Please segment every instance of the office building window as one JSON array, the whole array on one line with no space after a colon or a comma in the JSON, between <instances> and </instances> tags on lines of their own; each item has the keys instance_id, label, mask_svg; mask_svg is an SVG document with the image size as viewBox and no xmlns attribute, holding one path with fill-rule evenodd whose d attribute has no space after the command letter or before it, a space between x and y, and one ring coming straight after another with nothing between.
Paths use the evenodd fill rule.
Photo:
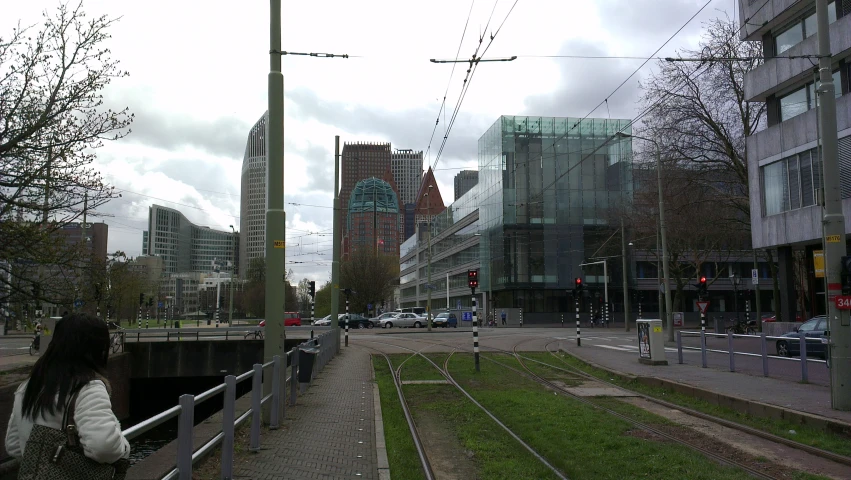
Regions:
<instances>
[{"instance_id":1,"label":"office building window","mask_svg":"<svg viewBox=\"0 0 851 480\"><path fill-rule=\"evenodd\" d=\"M796 45L805 39L817 33L817 27L815 11L813 10L807 15L796 20L775 36L775 50L777 55L779 55ZM837 14L835 2L830 2L828 6L828 13L829 23L833 23L837 18Z\"/></svg>"},{"instance_id":2,"label":"office building window","mask_svg":"<svg viewBox=\"0 0 851 480\"><path fill-rule=\"evenodd\" d=\"M780 98L780 120L784 121L801 114L817 106L816 84L811 82ZM833 74L833 80L835 87L835 97L842 96L842 86L840 73L837 69Z\"/></svg>"}]
</instances>

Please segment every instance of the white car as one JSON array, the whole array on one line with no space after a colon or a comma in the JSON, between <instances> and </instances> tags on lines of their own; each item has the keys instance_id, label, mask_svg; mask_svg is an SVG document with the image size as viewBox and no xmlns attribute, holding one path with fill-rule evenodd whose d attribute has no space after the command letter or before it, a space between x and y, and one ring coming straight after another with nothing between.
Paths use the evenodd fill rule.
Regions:
<instances>
[{"instance_id":1,"label":"white car","mask_svg":"<svg viewBox=\"0 0 851 480\"><path fill-rule=\"evenodd\" d=\"M397 313L395 317L386 319L382 319L379 323L382 328L393 328L394 326L401 327L410 327L419 328L427 325L427 321L425 317L419 316L413 313Z\"/></svg>"},{"instance_id":2,"label":"white car","mask_svg":"<svg viewBox=\"0 0 851 480\"><path fill-rule=\"evenodd\" d=\"M314 321L313 324L315 326L330 326L331 324L330 315L328 315L320 319Z\"/></svg>"}]
</instances>

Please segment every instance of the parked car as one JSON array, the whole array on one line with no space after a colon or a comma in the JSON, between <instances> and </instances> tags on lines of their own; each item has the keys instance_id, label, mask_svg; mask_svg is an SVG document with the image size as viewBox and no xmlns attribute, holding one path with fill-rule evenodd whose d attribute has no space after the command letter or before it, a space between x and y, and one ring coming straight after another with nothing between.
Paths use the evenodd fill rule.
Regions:
<instances>
[{"instance_id":1,"label":"parked car","mask_svg":"<svg viewBox=\"0 0 851 480\"><path fill-rule=\"evenodd\" d=\"M405 327L410 327L419 328L427 325L427 321L425 317L422 317L413 313L398 313L394 318L386 319L380 321L380 325L382 328Z\"/></svg>"},{"instance_id":2,"label":"parked car","mask_svg":"<svg viewBox=\"0 0 851 480\"><path fill-rule=\"evenodd\" d=\"M826 316L817 316L796 327L794 331L781 335L789 339L776 340L777 355L790 357L793 356L799 356L801 351L799 338L802 331L807 338L818 339L824 338L824 333L828 329ZM825 345L820 341L807 341L806 349L808 356L818 356L825 357Z\"/></svg>"},{"instance_id":3,"label":"parked car","mask_svg":"<svg viewBox=\"0 0 851 480\"><path fill-rule=\"evenodd\" d=\"M776 322L776 314L772 313L767 313L762 315L762 322ZM797 314L796 317L795 321L798 322L802 322L803 320L800 314Z\"/></svg>"},{"instance_id":4,"label":"parked car","mask_svg":"<svg viewBox=\"0 0 851 480\"><path fill-rule=\"evenodd\" d=\"M390 319L390 318L394 318L401 312L386 312L388 313L384 313L377 317L368 319L373 323L374 326L380 326L381 324L381 320Z\"/></svg>"},{"instance_id":5,"label":"parked car","mask_svg":"<svg viewBox=\"0 0 851 480\"><path fill-rule=\"evenodd\" d=\"M419 316L425 316L426 311L426 307L407 307L403 308L396 309L394 313L413 313Z\"/></svg>"},{"instance_id":6,"label":"parked car","mask_svg":"<svg viewBox=\"0 0 851 480\"><path fill-rule=\"evenodd\" d=\"M457 328L458 320L455 314L450 312L442 312L435 317L432 322L432 325L436 327L443 327L445 328L450 327Z\"/></svg>"},{"instance_id":7,"label":"parked car","mask_svg":"<svg viewBox=\"0 0 851 480\"><path fill-rule=\"evenodd\" d=\"M368 328L373 328L375 325L367 318L361 315L357 314L349 314L349 321L348 319L349 328L357 328L361 329ZM346 315L344 312L343 314L339 314L338 323L341 328L344 328L346 323Z\"/></svg>"}]
</instances>

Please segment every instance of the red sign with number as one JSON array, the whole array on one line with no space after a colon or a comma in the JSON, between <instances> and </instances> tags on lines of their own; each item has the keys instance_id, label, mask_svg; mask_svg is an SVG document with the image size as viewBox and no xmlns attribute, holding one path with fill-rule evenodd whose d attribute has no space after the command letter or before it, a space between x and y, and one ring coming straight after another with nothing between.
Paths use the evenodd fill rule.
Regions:
<instances>
[{"instance_id":1,"label":"red sign with number","mask_svg":"<svg viewBox=\"0 0 851 480\"><path fill-rule=\"evenodd\" d=\"M834 301L837 308L841 310L851 310L851 296L835 296Z\"/></svg>"}]
</instances>

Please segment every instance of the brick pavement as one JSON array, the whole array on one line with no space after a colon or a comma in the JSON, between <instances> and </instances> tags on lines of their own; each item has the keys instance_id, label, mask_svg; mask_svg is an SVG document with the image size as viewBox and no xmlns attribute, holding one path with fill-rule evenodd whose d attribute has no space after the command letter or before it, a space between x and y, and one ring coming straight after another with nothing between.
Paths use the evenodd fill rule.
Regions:
<instances>
[{"instance_id":1,"label":"brick pavement","mask_svg":"<svg viewBox=\"0 0 851 480\"><path fill-rule=\"evenodd\" d=\"M360 346L341 347L341 352L315 378L303 396L299 396L295 407L286 407L286 420L281 428L261 435L261 452L246 455L247 460L234 466L234 478L249 478L257 480L286 479L339 479L350 478L379 480L378 462L375 432L374 386L373 371L368 351Z\"/></svg>"}]
</instances>

